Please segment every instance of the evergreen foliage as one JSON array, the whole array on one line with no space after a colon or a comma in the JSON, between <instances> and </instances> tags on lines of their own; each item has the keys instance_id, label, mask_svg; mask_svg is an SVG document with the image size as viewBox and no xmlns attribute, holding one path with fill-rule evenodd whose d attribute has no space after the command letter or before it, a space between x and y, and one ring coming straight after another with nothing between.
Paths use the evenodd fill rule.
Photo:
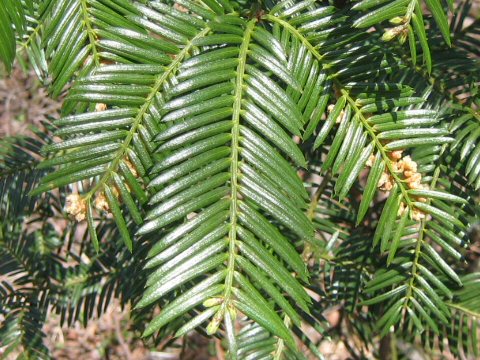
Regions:
<instances>
[{"instance_id":1,"label":"evergreen foliage","mask_svg":"<svg viewBox=\"0 0 480 360\"><path fill-rule=\"evenodd\" d=\"M426 352L449 351L456 356L479 356L480 274L469 259L472 230L479 218L480 160L480 18L474 18L473 1L433 0L285 1L201 0L152 1L138 0L5 0L0 7L0 58L9 72L15 59L27 60L53 98L63 97L62 116L29 137L4 138L0 143L0 285L1 343L8 353L22 347L24 358L49 358L41 329L50 310L59 314L63 323L84 322L104 311L113 297L132 306L136 332L155 343L193 331L221 339L230 359L290 359L321 358L313 332L331 338L356 338L351 355L360 358L368 351L378 357L385 340L396 354L398 342L422 345ZM341 310L341 324L331 328L323 315L333 308ZM55 231L54 222L69 220L63 233Z\"/></svg>"}]
</instances>

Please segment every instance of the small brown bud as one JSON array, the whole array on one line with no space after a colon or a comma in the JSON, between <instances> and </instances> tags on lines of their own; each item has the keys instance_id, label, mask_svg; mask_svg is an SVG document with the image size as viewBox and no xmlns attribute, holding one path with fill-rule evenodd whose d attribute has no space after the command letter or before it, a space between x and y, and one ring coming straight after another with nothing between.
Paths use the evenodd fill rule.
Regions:
<instances>
[{"instance_id":1,"label":"small brown bud","mask_svg":"<svg viewBox=\"0 0 480 360\"><path fill-rule=\"evenodd\" d=\"M95 106L95 111L98 112L105 111L107 109L107 105L103 103L97 103Z\"/></svg>"},{"instance_id":2,"label":"small brown bud","mask_svg":"<svg viewBox=\"0 0 480 360\"><path fill-rule=\"evenodd\" d=\"M419 221L425 218L425 213L418 209L413 209L412 214L412 219L416 221Z\"/></svg>"},{"instance_id":3,"label":"small brown bud","mask_svg":"<svg viewBox=\"0 0 480 360\"><path fill-rule=\"evenodd\" d=\"M79 194L75 193L76 194L71 194L67 196L66 200L67 202L65 207L65 211L69 214L74 216L76 220L80 222L86 218L86 201Z\"/></svg>"},{"instance_id":4,"label":"small brown bud","mask_svg":"<svg viewBox=\"0 0 480 360\"><path fill-rule=\"evenodd\" d=\"M390 153L390 157L394 160L400 160L402 156L403 150L398 150L394 151Z\"/></svg>"},{"instance_id":5,"label":"small brown bud","mask_svg":"<svg viewBox=\"0 0 480 360\"><path fill-rule=\"evenodd\" d=\"M102 212L107 212L111 209L109 209L109 205L106 198L105 194L102 192L96 196L94 203L95 208L99 211Z\"/></svg>"},{"instance_id":6,"label":"small brown bud","mask_svg":"<svg viewBox=\"0 0 480 360\"><path fill-rule=\"evenodd\" d=\"M404 165L404 169L406 170L410 170L414 172L417 172L417 164L416 162L412 160L410 156L407 156L403 158Z\"/></svg>"},{"instance_id":7,"label":"small brown bud","mask_svg":"<svg viewBox=\"0 0 480 360\"><path fill-rule=\"evenodd\" d=\"M420 186L420 182L418 181L413 181L408 183L408 187L411 189L418 189Z\"/></svg>"},{"instance_id":8,"label":"small brown bud","mask_svg":"<svg viewBox=\"0 0 480 360\"><path fill-rule=\"evenodd\" d=\"M369 158L368 158L366 162L366 166L371 167L372 167L376 159L375 155L371 154Z\"/></svg>"},{"instance_id":9,"label":"small brown bud","mask_svg":"<svg viewBox=\"0 0 480 360\"><path fill-rule=\"evenodd\" d=\"M407 176L407 181L410 182L419 182L420 184L421 178L421 174L419 173L414 173L409 176L408 177L405 173L406 178Z\"/></svg>"}]
</instances>

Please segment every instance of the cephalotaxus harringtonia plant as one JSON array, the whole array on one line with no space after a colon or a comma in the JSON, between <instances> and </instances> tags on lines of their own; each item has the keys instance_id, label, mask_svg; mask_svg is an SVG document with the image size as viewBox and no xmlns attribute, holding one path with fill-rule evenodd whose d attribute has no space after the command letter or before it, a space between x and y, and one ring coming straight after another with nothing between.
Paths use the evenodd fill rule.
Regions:
<instances>
[{"instance_id":1,"label":"cephalotaxus harringtonia plant","mask_svg":"<svg viewBox=\"0 0 480 360\"><path fill-rule=\"evenodd\" d=\"M477 325L480 314L480 277L471 245L473 225L477 222L480 181L480 99L480 19L473 0L252 1L206 0L149 1L141 0L4 0L0 8L0 57L9 71L15 58L34 70L53 98L63 97L62 115L31 138L6 138L1 145L0 267L3 280L0 295L3 318L0 340L9 352L21 345L33 357L49 357L40 331L48 311L59 313L63 321L87 320L105 310L112 296L131 306L136 331L166 347L173 336L187 338L192 331L220 339L230 359L299 359L321 357L318 337L347 342L352 357L388 358L420 344L428 354L440 351L459 357L478 356ZM66 230L58 235L50 224L57 217L71 217ZM342 320L328 324L323 316L334 308ZM33 233L28 230L33 221L40 224Z\"/></svg>"}]
</instances>

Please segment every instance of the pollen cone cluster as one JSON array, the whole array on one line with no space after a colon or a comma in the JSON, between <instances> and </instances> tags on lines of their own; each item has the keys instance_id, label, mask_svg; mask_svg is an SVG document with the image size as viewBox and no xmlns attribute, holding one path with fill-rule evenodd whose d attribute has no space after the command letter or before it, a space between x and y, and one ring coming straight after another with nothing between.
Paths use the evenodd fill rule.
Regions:
<instances>
[{"instance_id":1,"label":"pollen cone cluster","mask_svg":"<svg viewBox=\"0 0 480 360\"><path fill-rule=\"evenodd\" d=\"M73 193L68 195L66 199L66 204L64 209L68 214L73 216L75 220L79 222L85 220L86 218L87 205L85 197L77 193ZM98 212L102 214L106 213L110 213L110 207L104 192L103 191L96 194L95 199L93 203L94 207ZM138 177L138 173L133 164L126 158L124 161L134 177ZM112 186L112 192L115 197L120 199L119 191L116 186ZM126 185L128 190L130 191L128 185Z\"/></svg>"},{"instance_id":2,"label":"pollen cone cluster","mask_svg":"<svg viewBox=\"0 0 480 360\"><path fill-rule=\"evenodd\" d=\"M403 150L399 150L388 153L388 155L392 162L393 171L397 174L402 174L405 182L409 189L424 189L428 186L422 184L422 176L418 171L418 167L416 162L412 160L410 156L406 156L402 157ZM390 191L393 187L395 180L391 173L387 170L383 172L377 185L380 190L386 191ZM411 216L413 220L418 221L426 217L424 213L418 209L413 209ZM398 209L398 215L402 214L409 209L403 201ZM375 157L373 153L367 161L366 165L370 167L374 165ZM420 202L424 202L427 200L421 196L415 199Z\"/></svg>"},{"instance_id":3,"label":"pollen cone cluster","mask_svg":"<svg viewBox=\"0 0 480 360\"><path fill-rule=\"evenodd\" d=\"M69 214L73 216L74 216L77 221L81 221L85 219L86 217L86 203L85 199L81 197L78 193L74 193L67 196L66 201L65 211Z\"/></svg>"}]
</instances>

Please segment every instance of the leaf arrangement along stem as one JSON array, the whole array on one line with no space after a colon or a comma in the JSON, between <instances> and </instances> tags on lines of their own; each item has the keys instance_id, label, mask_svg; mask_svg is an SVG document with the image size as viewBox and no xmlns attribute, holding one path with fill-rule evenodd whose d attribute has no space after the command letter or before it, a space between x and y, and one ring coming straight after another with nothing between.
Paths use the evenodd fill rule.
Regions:
<instances>
[{"instance_id":1,"label":"leaf arrangement along stem","mask_svg":"<svg viewBox=\"0 0 480 360\"><path fill-rule=\"evenodd\" d=\"M467 19L477 16L471 0L381 0L353 0L342 5L329 0L247 2L239 0L40 0L7 1L0 9L0 60L10 72L16 57L25 69L30 66L52 98L62 98L62 111L52 123L46 122L30 136L4 138L0 142L0 264L0 316L0 341L6 354L21 350L29 357L50 358L41 329L48 313L57 313L62 323L86 322L105 311L112 297L129 306L136 334L147 344L169 351L182 336L182 354L188 354L192 332L208 337L230 359L296 359L321 358L321 344L329 339L345 341L352 357L380 356L387 340L395 354L405 351L398 343L423 347L428 354L441 350L448 356L480 355L477 335L480 283L470 245L479 218L480 146L478 19L469 24ZM59 216L69 224L61 233L51 225ZM328 323L323 315L330 312L341 319Z\"/></svg>"}]
</instances>

